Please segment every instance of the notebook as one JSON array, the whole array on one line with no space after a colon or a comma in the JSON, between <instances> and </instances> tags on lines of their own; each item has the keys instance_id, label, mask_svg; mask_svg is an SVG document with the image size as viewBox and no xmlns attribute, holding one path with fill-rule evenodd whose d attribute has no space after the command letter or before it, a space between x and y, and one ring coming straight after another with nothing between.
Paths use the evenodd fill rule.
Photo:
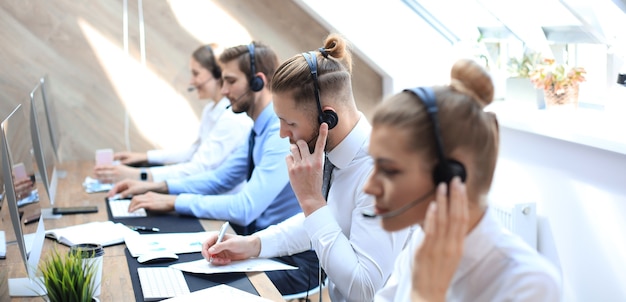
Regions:
<instances>
[{"instance_id":1,"label":"notebook","mask_svg":"<svg viewBox=\"0 0 626 302\"><path fill-rule=\"evenodd\" d=\"M132 230L120 223L115 223L111 221L105 221L103 222L93 222L62 228L52 229L46 231L46 237L57 240L58 242L68 246L71 246L80 243L94 243L101 244L103 247L123 243L126 237L131 236L139 236L138 232Z\"/></svg>"}]
</instances>

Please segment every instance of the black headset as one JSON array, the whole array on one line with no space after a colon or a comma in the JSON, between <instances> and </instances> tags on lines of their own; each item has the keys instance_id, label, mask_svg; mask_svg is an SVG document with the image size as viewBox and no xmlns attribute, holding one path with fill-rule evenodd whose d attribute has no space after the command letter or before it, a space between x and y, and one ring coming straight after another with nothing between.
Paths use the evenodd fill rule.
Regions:
<instances>
[{"instance_id":1,"label":"black headset","mask_svg":"<svg viewBox=\"0 0 626 302\"><path fill-rule=\"evenodd\" d=\"M454 176L459 176L464 183L466 179L466 170L462 163L456 160L445 157L442 139L440 132L440 127L438 119L438 109L434 92L431 87L416 87L418 88L406 89L404 91L410 92L417 96L425 106L432 123L435 141L437 155L439 160L433 172L433 180L436 185L442 182L449 183Z\"/></svg>"},{"instance_id":2,"label":"black headset","mask_svg":"<svg viewBox=\"0 0 626 302\"><path fill-rule=\"evenodd\" d=\"M321 103L319 93L319 87L317 71L317 65L316 52L312 51L307 53L302 53L302 55L305 59L309 67L314 84L314 90L318 111L318 120L320 124L325 123L328 125L329 130L334 128L338 123L338 115L333 110L328 110L322 111Z\"/></svg>"},{"instance_id":3,"label":"black headset","mask_svg":"<svg viewBox=\"0 0 626 302\"><path fill-rule=\"evenodd\" d=\"M262 78L256 75L255 58L255 48L254 43L251 43L247 45L250 56L250 69L251 69L249 81L250 90L254 91L252 92L257 92L262 90L264 86L264 83Z\"/></svg>"}]
</instances>

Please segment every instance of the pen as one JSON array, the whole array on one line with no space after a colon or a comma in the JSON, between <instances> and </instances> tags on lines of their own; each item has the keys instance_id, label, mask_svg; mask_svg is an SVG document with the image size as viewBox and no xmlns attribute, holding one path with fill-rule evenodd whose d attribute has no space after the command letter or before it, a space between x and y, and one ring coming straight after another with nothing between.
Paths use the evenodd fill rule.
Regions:
<instances>
[{"instance_id":1,"label":"pen","mask_svg":"<svg viewBox=\"0 0 626 302\"><path fill-rule=\"evenodd\" d=\"M26 225L35 222L39 220L41 214L40 213L36 213L30 216L26 216L28 217L24 218L24 224Z\"/></svg>"},{"instance_id":2,"label":"pen","mask_svg":"<svg viewBox=\"0 0 626 302\"><path fill-rule=\"evenodd\" d=\"M215 244L219 244L222 241L226 231L229 225L229 223L227 220L222 226L219 232L217 240ZM209 263L212 263L213 256L211 254L211 256L209 259Z\"/></svg>"},{"instance_id":3,"label":"pen","mask_svg":"<svg viewBox=\"0 0 626 302\"><path fill-rule=\"evenodd\" d=\"M138 231L144 231L159 232L160 230L160 229L155 227L137 226L127 225L127 227L133 230Z\"/></svg>"}]
</instances>

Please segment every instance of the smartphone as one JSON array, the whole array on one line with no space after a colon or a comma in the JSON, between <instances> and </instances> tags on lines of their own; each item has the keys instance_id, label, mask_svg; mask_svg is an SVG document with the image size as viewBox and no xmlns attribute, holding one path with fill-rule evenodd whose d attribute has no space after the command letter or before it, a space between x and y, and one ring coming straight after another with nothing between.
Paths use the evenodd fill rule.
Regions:
<instances>
[{"instance_id":1,"label":"smartphone","mask_svg":"<svg viewBox=\"0 0 626 302\"><path fill-rule=\"evenodd\" d=\"M113 163L114 154L112 149L100 149L95 152L96 165L112 165Z\"/></svg>"},{"instance_id":2,"label":"smartphone","mask_svg":"<svg viewBox=\"0 0 626 302\"><path fill-rule=\"evenodd\" d=\"M59 214L74 214L91 213L95 213L99 212L97 206L79 206L75 207L53 207L52 209L52 213L56 215Z\"/></svg>"},{"instance_id":3,"label":"smartphone","mask_svg":"<svg viewBox=\"0 0 626 302\"><path fill-rule=\"evenodd\" d=\"M19 181L30 178L27 175L24 164L22 163L18 163L13 166L13 170L14 176L16 181Z\"/></svg>"},{"instance_id":4,"label":"smartphone","mask_svg":"<svg viewBox=\"0 0 626 302\"><path fill-rule=\"evenodd\" d=\"M41 212L39 211L31 215L25 217L23 222L24 222L25 225L38 221L41 215Z\"/></svg>"}]
</instances>

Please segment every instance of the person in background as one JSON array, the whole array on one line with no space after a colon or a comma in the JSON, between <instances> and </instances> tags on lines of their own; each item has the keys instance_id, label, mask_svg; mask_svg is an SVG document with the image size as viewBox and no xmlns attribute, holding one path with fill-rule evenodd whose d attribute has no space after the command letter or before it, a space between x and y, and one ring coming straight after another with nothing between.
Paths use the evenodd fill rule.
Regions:
<instances>
[{"instance_id":1,"label":"person in background","mask_svg":"<svg viewBox=\"0 0 626 302\"><path fill-rule=\"evenodd\" d=\"M137 152L118 152L114 154L114 159L119 160L122 165L105 165L95 166L94 171L97 179L104 183L117 182L124 179L131 179L157 181L193 175L218 168L233 151L246 142L253 122L243 114L237 114L228 109L229 100L221 94L222 80L222 70L218 64L211 45L201 46L192 53L190 64L192 77L190 89L196 90L200 100L209 100L203 109L198 137L192 145L185 148L175 149L151 150L145 153ZM127 165L138 165L146 163L152 165L163 165L147 168L132 167Z\"/></svg>"},{"instance_id":2,"label":"person in background","mask_svg":"<svg viewBox=\"0 0 626 302\"><path fill-rule=\"evenodd\" d=\"M35 179L34 175L31 177L27 178L18 180L14 178L14 188L17 200L19 201L23 199L31 196L32 192L32 191L36 189L35 183Z\"/></svg>"},{"instance_id":3,"label":"person in background","mask_svg":"<svg viewBox=\"0 0 626 302\"><path fill-rule=\"evenodd\" d=\"M499 224L487 201L487 195L491 185L498 155L499 131L495 115L482 109L493 100L494 88L488 73L472 60L459 60L452 68L450 86L420 87L395 94L376 108L372 121L373 127L369 149L376 165L364 190L376 198L375 214L382 217L381 224L386 231L393 232L418 225L406 247L396 261L395 269L385 286L376 294L376 301L560 301L561 280L554 266L518 237L510 233Z\"/></svg>"},{"instance_id":4,"label":"person in background","mask_svg":"<svg viewBox=\"0 0 626 302\"><path fill-rule=\"evenodd\" d=\"M217 234L211 234L203 244L202 254L214 264L227 264L232 261L256 257L272 257L297 253L313 248L329 281L329 295L333 301L371 301L375 293L385 282L392 270L395 259L402 249L408 237L408 230L391 233L385 232L377 221L364 217L361 212L373 209L373 198L363 192L363 187L372 168L373 163L366 149L369 143L370 126L366 118L356 107L351 84L351 57L346 40L336 34L331 34L326 39L323 47L318 50L296 55L282 63L275 73L272 85L276 114L280 120L281 136L290 138L291 152L286 159L291 185L304 212L250 236L226 235L221 243L216 243Z\"/></svg>"},{"instance_id":5,"label":"person in background","mask_svg":"<svg viewBox=\"0 0 626 302\"><path fill-rule=\"evenodd\" d=\"M244 112L255 122L248 141L234 153L217 169L192 176L157 182L126 180L117 183L107 196L119 193L123 196L133 195L129 210L133 211L140 208L153 211L175 211L182 214L211 219L228 220L238 234L249 234L279 223L301 211L289 181L288 171L284 159L289 153L289 141L280 137L280 122L275 113L270 89L275 71L278 66L278 57L270 47L260 42L254 42L248 45L240 45L224 50L219 59L223 71L222 76L223 82L222 92L230 101L234 112ZM318 264L316 254L310 250L291 255L281 255L275 259L300 268L299 269L266 273L283 295L303 292L317 286ZM248 180L243 189L235 194L222 194L244 180Z\"/></svg>"}]
</instances>

